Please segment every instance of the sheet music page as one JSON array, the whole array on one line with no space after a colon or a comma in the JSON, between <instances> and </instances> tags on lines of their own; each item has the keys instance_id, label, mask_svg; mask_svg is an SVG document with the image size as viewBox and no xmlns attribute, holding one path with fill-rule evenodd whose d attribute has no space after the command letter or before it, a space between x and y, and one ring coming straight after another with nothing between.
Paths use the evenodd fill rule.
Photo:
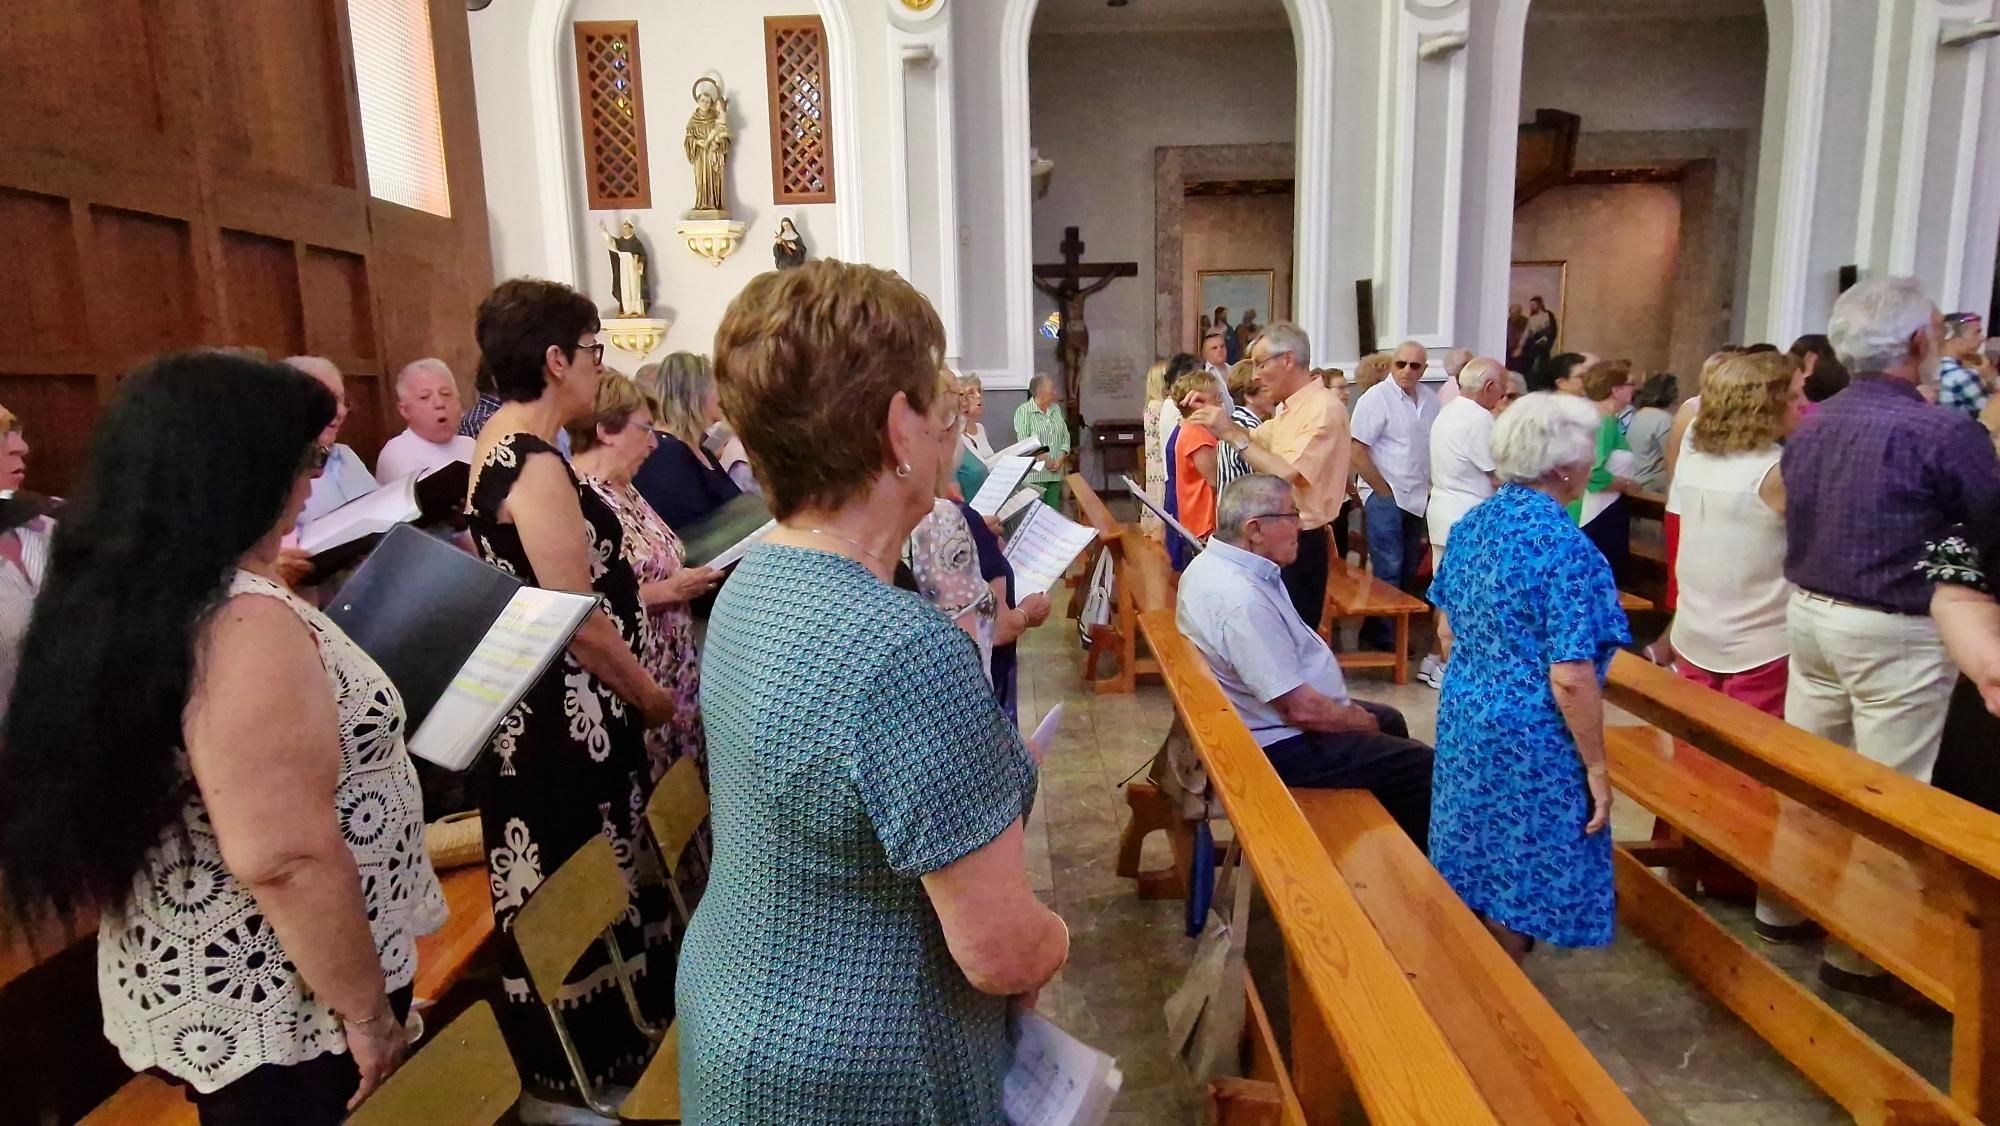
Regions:
<instances>
[{"instance_id":1,"label":"sheet music page","mask_svg":"<svg viewBox=\"0 0 2000 1126\"><path fill-rule=\"evenodd\" d=\"M777 520L767 522L751 534L720 553L705 565L716 570L722 570L738 562L747 552L751 546L765 538L777 525Z\"/></svg>"},{"instance_id":2,"label":"sheet music page","mask_svg":"<svg viewBox=\"0 0 2000 1126\"><path fill-rule=\"evenodd\" d=\"M995 518L1004 522L1025 509L1040 498L1041 494L1038 489L1024 488L1017 492L994 514Z\"/></svg>"},{"instance_id":3,"label":"sheet music page","mask_svg":"<svg viewBox=\"0 0 2000 1126\"><path fill-rule=\"evenodd\" d=\"M397 524L416 520L422 514L415 495L415 484L419 476L414 473L387 484L332 511L307 525L299 534L298 547L308 554L314 555L367 535L384 532Z\"/></svg>"},{"instance_id":4,"label":"sheet music page","mask_svg":"<svg viewBox=\"0 0 2000 1126\"><path fill-rule=\"evenodd\" d=\"M1095 530L1069 520L1044 503L1037 501L1028 506L1028 513L1007 545L1004 553L1014 570L1017 599L1049 591L1061 578L1065 570L1096 537Z\"/></svg>"},{"instance_id":5,"label":"sheet music page","mask_svg":"<svg viewBox=\"0 0 2000 1126\"><path fill-rule=\"evenodd\" d=\"M1025 455L1044 448L1043 444L1039 439L1028 437L997 451L990 457L985 459L985 463L989 468L995 465L1002 459Z\"/></svg>"},{"instance_id":6,"label":"sheet music page","mask_svg":"<svg viewBox=\"0 0 2000 1126\"><path fill-rule=\"evenodd\" d=\"M524 586L516 593L410 739L409 752L453 770L465 770L483 747L489 736L567 643L570 636L597 602L596 597Z\"/></svg>"},{"instance_id":7,"label":"sheet music page","mask_svg":"<svg viewBox=\"0 0 2000 1126\"><path fill-rule=\"evenodd\" d=\"M1109 1056L1083 1043L1032 1011L1016 1014L1015 1058L1003 1081L1003 1105L1010 1126L1097 1126L1105 1120L1111 1102L1122 1083L1122 1075Z\"/></svg>"},{"instance_id":8,"label":"sheet music page","mask_svg":"<svg viewBox=\"0 0 2000 1126\"><path fill-rule=\"evenodd\" d=\"M969 499L970 506L982 515L995 516L1033 466L1033 459L1023 456L1000 459L991 465L989 474L975 496Z\"/></svg>"},{"instance_id":9,"label":"sheet music page","mask_svg":"<svg viewBox=\"0 0 2000 1126\"><path fill-rule=\"evenodd\" d=\"M1121 479L1125 484L1133 497L1180 535L1191 547L1197 553L1205 549L1205 543L1159 505L1155 504L1142 488L1127 475L1121 475Z\"/></svg>"}]
</instances>

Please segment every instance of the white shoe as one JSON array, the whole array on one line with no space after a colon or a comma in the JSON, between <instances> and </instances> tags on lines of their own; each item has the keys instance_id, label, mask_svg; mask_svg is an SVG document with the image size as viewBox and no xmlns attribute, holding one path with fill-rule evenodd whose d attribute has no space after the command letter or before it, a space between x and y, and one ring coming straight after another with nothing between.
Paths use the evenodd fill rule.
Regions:
<instances>
[{"instance_id":1,"label":"white shoe","mask_svg":"<svg viewBox=\"0 0 2000 1126\"><path fill-rule=\"evenodd\" d=\"M1444 665L1434 656L1428 656L1423 659L1416 675L1416 679L1435 690L1441 690L1444 676Z\"/></svg>"}]
</instances>

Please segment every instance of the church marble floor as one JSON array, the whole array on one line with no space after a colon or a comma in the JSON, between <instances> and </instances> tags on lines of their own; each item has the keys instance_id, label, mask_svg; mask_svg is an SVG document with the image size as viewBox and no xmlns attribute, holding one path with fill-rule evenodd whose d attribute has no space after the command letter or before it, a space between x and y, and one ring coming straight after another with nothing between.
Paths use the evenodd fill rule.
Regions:
<instances>
[{"instance_id":1,"label":"church marble floor","mask_svg":"<svg viewBox=\"0 0 2000 1126\"><path fill-rule=\"evenodd\" d=\"M1058 700L1065 704L1064 726L1049 756L1027 844L1035 888L1070 923L1073 937L1072 961L1042 995L1042 1010L1081 1038L1117 1056L1127 1081L1111 1119L1113 1126L1171 1126L1199 1121L1199 1101L1166 1048L1161 1004L1186 973L1195 945L1183 936L1180 901L1141 902L1131 883L1112 874L1116 842L1125 818L1119 783L1146 764L1171 723L1172 701L1157 683L1128 696L1093 696L1082 683L1075 627L1059 606L1048 624L1024 637L1021 648L1021 717L1028 727ZM1757 1036L1643 943L1623 932L1613 946L1593 951L1538 950L1526 970L1649 1121L1667 1126L1807 1126L1851 1120ZM1945 1017L1923 1018L1835 992L1833 1006L1942 1088L1949 1080L1950 1023ZM1434 736L1437 693L1421 685L1395 686L1382 679L1357 678L1356 695L1403 709L1414 737L1428 741ZM1704 900L1719 921L1815 989L1819 946L1773 947L1750 938L1750 909ZM1627 799L1614 806L1614 826L1621 840L1649 836L1652 817ZM1156 837L1149 864L1163 852Z\"/></svg>"}]
</instances>

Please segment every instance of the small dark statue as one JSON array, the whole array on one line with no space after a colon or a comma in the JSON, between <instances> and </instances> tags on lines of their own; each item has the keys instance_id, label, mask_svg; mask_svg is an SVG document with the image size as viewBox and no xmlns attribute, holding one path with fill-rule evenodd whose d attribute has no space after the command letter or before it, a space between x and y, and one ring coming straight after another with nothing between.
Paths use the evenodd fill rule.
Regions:
<instances>
[{"instance_id":1,"label":"small dark statue","mask_svg":"<svg viewBox=\"0 0 2000 1126\"><path fill-rule=\"evenodd\" d=\"M773 250L775 265L778 270L791 269L804 264L808 257L809 249L790 218L784 218L774 242Z\"/></svg>"}]
</instances>

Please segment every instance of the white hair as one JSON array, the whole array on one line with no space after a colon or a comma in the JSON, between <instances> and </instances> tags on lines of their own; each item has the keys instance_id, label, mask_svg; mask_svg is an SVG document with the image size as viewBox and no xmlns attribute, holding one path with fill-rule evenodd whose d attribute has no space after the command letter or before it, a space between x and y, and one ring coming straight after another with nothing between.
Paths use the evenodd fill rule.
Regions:
<instances>
[{"instance_id":1,"label":"white hair","mask_svg":"<svg viewBox=\"0 0 2000 1126\"><path fill-rule=\"evenodd\" d=\"M1828 328L1828 338L1839 360L1853 373L1887 372L1907 360L1910 337L1928 328L1937 310L1917 279L1906 277L1883 277L1864 280L1840 295L1834 304Z\"/></svg>"},{"instance_id":2,"label":"white hair","mask_svg":"<svg viewBox=\"0 0 2000 1126\"><path fill-rule=\"evenodd\" d=\"M1052 385L1053 379L1051 375L1042 372L1038 372L1031 376L1028 388L1028 393L1031 398L1044 386Z\"/></svg>"},{"instance_id":3,"label":"white hair","mask_svg":"<svg viewBox=\"0 0 2000 1126\"><path fill-rule=\"evenodd\" d=\"M1236 479L1224 487L1218 499L1215 536L1232 545L1241 545L1249 519L1270 515L1293 493L1293 485L1281 478L1270 474L1250 473Z\"/></svg>"},{"instance_id":4,"label":"white hair","mask_svg":"<svg viewBox=\"0 0 2000 1126\"><path fill-rule=\"evenodd\" d=\"M1505 386L1509 373L1499 361L1491 358L1470 359L1461 367L1456 378L1461 391L1473 396L1482 390L1489 380L1498 380Z\"/></svg>"},{"instance_id":5,"label":"white hair","mask_svg":"<svg viewBox=\"0 0 2000 1126\"><path fill-rule=\"evenodd\" d=\"M1276 322L1266 326L1258 338L1265 343L1266 358L1287 353L1292 355L1298 367L1310 369L1310 344L1308 335L1297 325L1291 322Z\"/></svg>"},{"instance_id":6,"label":"white hair","mask_svg":"<svg viewBox=\"0 0 2000 1126\"><path fill-rule=\"evenodd\" d=\"M343 382L343 377L339 367L329 359L320 356L296 355L282 360L284 364L323 381L330 381L337 384Z\"/></svg>"},{"instance_id":7,"label":"white hair","mask_svg":"<svg viewBox=\"0 0 2000 1126\"><path fill-rule=\"evenodd\" d=\"M1447 355L1444 362L1444 369L1447 375L1455 378L1461 374L1467 364L1471 363L1476 354L1469 349L1459 348L1450 351Z\"/></svg>"},{"instance_id":8,"label":"white hair","mask_svg":"<svg viewBox=\"0 0 2000 1126\"><path fill-rule=\"evenodd\" d=\"M448 380L455 380L454 374L449 367L441 358L427 357L409 362L398 372L395 383L396 394L400 398L404 392L408 381L421 372L427 370L435 371L441 374Z\"/></svg>"},{"instance_id":9,"label":"white hair","mask_svg":"<svg viewBox=\"0 0 2000 1126\"><path fill-rule=\"evenodd\" d=\"M1561 466L1590 462L1595 458L1597 438L1604 416L1583 397L1552 392L1539 392L1522 397L1496 421L1491 437L1491 451L1497 474L1504 482L1525 484L1539 481Z\"/></svg>"}]
</instances>

